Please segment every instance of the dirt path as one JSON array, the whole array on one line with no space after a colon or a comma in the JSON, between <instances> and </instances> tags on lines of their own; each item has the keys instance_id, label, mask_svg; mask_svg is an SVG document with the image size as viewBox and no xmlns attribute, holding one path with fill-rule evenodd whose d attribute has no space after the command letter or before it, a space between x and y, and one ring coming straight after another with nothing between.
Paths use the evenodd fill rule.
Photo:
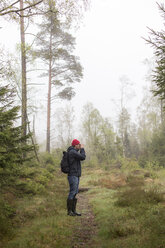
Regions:
<instances>
[{"instance_id":1,"label":"dirt path","mask_svg":"<svg viewBox=\"0 0 165 248\"><path fill-rule=\"evenodd\" d=\"M78 201L77 206L77 212L79 212L83 215L80 217L74 217L76 222L75 223L75 228L74 232L75 234L73 237L73 244L72 248L96 248L97 246L96 241L94 240L97 235L97 226L95 220L94 213L93 215L92 209L89 203L88 197L86 193L82 192L83 193L79 193L77 197Z\"/></svg>"}]
</instances>

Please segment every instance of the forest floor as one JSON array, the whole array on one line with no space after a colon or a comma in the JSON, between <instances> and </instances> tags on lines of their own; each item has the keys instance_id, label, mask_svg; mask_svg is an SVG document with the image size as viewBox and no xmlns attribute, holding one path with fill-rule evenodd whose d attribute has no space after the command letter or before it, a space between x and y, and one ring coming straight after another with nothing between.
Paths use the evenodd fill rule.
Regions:
<instances>
[{"instance_id":1,"label":"forest floor","mask_svg":"<svg viewBox=\"0 0 165 248\"><path fill-rule=\"evenodd\" d=\"M67 215L66 202L69 188L66 176L59 171L55 171L55 177L49 184L45 193L37 195L29 195L14 200L16 215L13 219L13 233L9 237L5 237L0 243L0 248L89 248L97 248L97 244L95 241L95 237L97 237L97 225L95 221L95 217L89 200L89 196L86 187L80 188L80 192L77 196L78 200L77 205L77 212L81 212L82 216L78 216L72 217ZM83 176L82 181L83 183Z\"/></svg>"},{"instance_id":2,"label":"forest floor","mask_svg":"<svg viewBox=\"0 0 165 248\"><path fill-rule=\"evenodd\" d=\"M67 215L66 202L68 191L68 186L67 177L58 170L55 173L55 177L50 181L44 194L33 195L25 196L14 200L16 214L13 220L13 232L10 236L6 236L0 243L0 248L122 248L165 248L165 197L164 187L165 185L165 170L163 169L157 171L138 168L133 168L132 163L128 169L112 169L108 170L97 168L84 168L80 183L80 191L78 195L77 211L83 214L79 216L72 217Z\"/></svg>"},{"instance_id":3,"label":"forest floor","mask_svg":"<svg viewBox=\"0 0 165 248\"><path fill-rule=\"evenodd\" d=\"M84 192L80 192L77 197L78 201L77 208L78 208L77 212L79 212L83 215L79 217L78 216L73 218L77 218L76 222L77 222L73 232L73 243L72 248L95 248L97 247L97 243L95 242L95 238L97 235L98 230L97 229L97 225L95 219L94 213L93 213L91 205L89 204L88 195Z\"/></svg>"}]
</instances>

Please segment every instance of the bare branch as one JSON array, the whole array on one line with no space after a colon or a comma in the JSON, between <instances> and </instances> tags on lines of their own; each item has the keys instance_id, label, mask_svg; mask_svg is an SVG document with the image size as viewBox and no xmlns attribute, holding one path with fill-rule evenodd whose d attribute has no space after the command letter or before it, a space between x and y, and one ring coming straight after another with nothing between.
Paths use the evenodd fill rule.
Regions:
<instances>
[{"instance_id":1,"label":"bare branch","mask_svg":"<svg viewBox=\"0 0 165 248\"><path fill-rule=\"evenodd\" d=\"M32 70L27 70L27 72L40 71L48 71L45 69L30 69Z\"/></svg>"},{"instance_id":2,"label":"bare branch","mask_svg":"<svg viewBox=\"0 0 165 248\"><path fill-rule=\"evenodd\" d=\"M20 12L28 9L29 9L43 2L43 0L39 0L39 1L33 4L31 4L21 9L14 10L14 9L7 11L6 11L5 10L11 7L11 5L9 6L5 9L0 10L0 16L7 15L8 14L15 13L22 17L24 17L18 13ZM13 5L17 3L18 2L20 1L16 1ZM3 11L4 11L5 11L4 13Z\"/></svg>"},{"instance_id":3,"label":"bare branch","mask_svg":"<svg viewBox=\"0 0 165 248\"><path fill-rule=\"evenodd\" d=\"M1 9L0 12L2 12L12 7L20 1L21 0L17 0L17 1L10 5L5 8Z\"/></svg>"}]
</instances>

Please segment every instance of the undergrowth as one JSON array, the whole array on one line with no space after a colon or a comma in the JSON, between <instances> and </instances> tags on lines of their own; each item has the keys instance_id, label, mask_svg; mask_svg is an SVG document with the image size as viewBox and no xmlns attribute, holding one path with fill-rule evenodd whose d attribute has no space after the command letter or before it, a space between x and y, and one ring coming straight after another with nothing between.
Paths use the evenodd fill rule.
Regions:
<instances>
[{"instance_id":1,"label":"undergrowth","mask_svg":"<svg viewBox=\"0 0 165 248\"><path fill-rule=\"evenodd\" d=\"M89 187L88 195L95 215L99 233L97 240L97 247L102 248L164 248L165 240L165 210L164 187L165 183L164 178L165 173L163 169L157 170L148 169L139 167L135 161L131 162L122 160L116 167L110 165L105 168L87 166L83 163L82 177L80 181L80 187ZM75 230L75 219L66 215L66 201L68 190L68 184L65 175L61 174L59 167L59 160L47 154L42 154L41 158L41 164L29 164L23 167L12 188L10 184L3 192L0 199L0 232L1 238L0 247L7 248L72 248L72 242L73 230Z\"/></svg>"},{"instance_id":2,"label":"undergrowth","mask_svg":"<svg viewBox=\"0 0 165 248\"><path fill-rule=\"evenodd\" d=\"M59 160L53 156L48 154L41 154L40 161L42 162L39 164L34 161L28 162L22 166L22 168L19 172L17 177L13 185L9 184L5 187L1 193L0 204L0 247L7 248L46 248L44 247L52 248L57 247L61 248L66 247L71 247L70 242L71 242L70 238L72 230L69 226L73 223L66 214L66 200L68 188L66 177L60 171L59 164Z\"/></svg>"},{"instance_id":3,"label":"undergrowth","mask_svg":"<svg viewBox=\"0 0 165 248\"><path fill-rule=\"evenodd\" d=\"M97 239L98 247L103 248L146 248L165 248L165 210L164 185L164 181L159 180L159 169L155 177L152 176L157 172L151 170L141 169L140 167L129 170L125 167L124 169L110 170L96 172L95 176L89 176L92 174L92 170L87 172L88 182L90 183L91 189L89 192L90 201L93 207L99 229L99 235ZM114 182L116 179L116 185Z\"/></svg>"}]
</instances>

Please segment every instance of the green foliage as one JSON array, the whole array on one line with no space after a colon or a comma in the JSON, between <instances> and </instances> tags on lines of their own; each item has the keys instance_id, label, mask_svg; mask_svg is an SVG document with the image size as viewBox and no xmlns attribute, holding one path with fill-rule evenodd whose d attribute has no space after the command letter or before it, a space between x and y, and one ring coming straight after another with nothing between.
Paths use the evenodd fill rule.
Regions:
<instances>
[{"instance_id":1,"label":"green foliage","mask_svg":"<svg viewBox=\"0 0 165 248\"><path fill-rule=\"evenodd\" d=\"M86 149L88 153L88 158L92 160L96 158L97 160L96 164L98 163L100 164L108 161L113 158L115 158L117 152L116 150L115 139L115 135L111 124L109 119L105 118L105 119L101 116L99 112L91 103L87 103L84 107L83 109L82 118L83 120L82 125L83 129L84 137L86 137Z\"/></svg>"},{"instance_id":2,"label":"green foliage","mask_svg":"<svg viewBox=\"0 0 165 248\"><path fill-rule=\"evenodd\" d=\"M159 166L161 166L165 167L165 156L164 152L165 148L165 125L163 125L160 129L160 130L155 133L154 133L151 144L151 149L150 147L151 153L151 160L158 162Z\"/></svg>"},{"instance_id":3,"label":"green foliage","mask_svg":"<svg viewBox=\"0 0 165 248\"><path fill-rule=\"evenodd\" d=\"M119 134L122 142L123 150L123 156L129 156L130 148L128 136L128 131L130 124L130 115L125 107L122 107L119 117L118 123L119 127Z\"/></svg>"},{"instance_id":4,"label":"green foliage","mask_svg":"<svg viewBox=\"0 0 165 248\"><path fill-rule=\"evenodd\" d=\"M120 168L121 168L121 170L126 172L126 171L130 172L132 171L140 168L137 160L135 159L126 158L120 157L121 158L117 158L119 159L115 161L116 165Z\"/></svg>"},{"instance_id":5,"label":"green foliage","mask_svg":"<svg viewBox=\"0 0 165 248\"><path fill-rule=\"evenodd\" d=\"M24 162L24 164L20 170L19 171L19 177L24 178L34 178L38 173L39 168L38 168L39 166L30 167L28 163L25 164Z\"/></svg>"},{"instance_id":6,"label":"green foliage","mask_svg":"<svg viewBox=\"0 0 165 248\"><path fill-rule=\"evenodd\" d=\"M47 152L43 153L40 154L40 158L41 162L46 170L47 170L51 173L60 168L60 163L62 155L62 149L57 149L55 150L51 153L51 154Z\"/></svg>"},{"instance_id":7,"label":"green foliage","mask_svg":"<svg viewBox=\"0 0 165 248\"><path fill-rule=\"evenodd\" d=\"M95 160L95 165L100 165L108 170L110 163L115 160L120 161L123 168L130 167L139 167L139 165L143 168L148 168L149 163L156 167L159 166L164 166L165 157L164 156L164 146L165 142L164 133L164 125L161 124L161 106L160 102L156 97L153 101L152 96L153 95L146 93L143 100L138 110L139 117L139 121L138 126L130 122L130 117L128 113L127 109L123 108L121 113L119 117L119 129L117 133L114 132L113 127L109 119L103 118L98 110L91 103L87 103L83 108L82 119L83 137L86 143L85 148L88 155L87 157L88 164L94 165L93 161Z\"/></svg>"},{"instance_id":8,"label":"green foliage","mask_svg":"<svg viewBox=\"0 0 165 248\"><path fill-rule=\"evenodd\" d=\"M34 217L33 213L26 213L25 216L21 217L15 202L14 201L19 199L23 201L27 197L32 197L41 195L45 194L48 186L51 180L53 179L55 170L59 164L57 160L51 155L46 153L41 155L42 159L43 159L43 163L39 164L34 160L24 162L21 167L18 167L16 171L11 176L11 170L6 170L5 178L5 182L3 187L1 190L1 197L3 192L6 196L6 200L0 200L0 219L1 225L0 232L0 236L14 235L13 231L14 231L12 227L14 219L16 219L16 224L21 218ZM4 170L2 167L0 173L3 179L4 177ZM8 196L8 190L13 195L12 197ZM9 180L8 176L10 174L10 180ZM16 213L15 215L14 209L16 209ZM35 202L32 203L35 205Z\"/></svg>"},{"instance_id":9,"label":"green foliage","mask_svg":"<svg viewBox=\"0 0 165 248\"><path fill-rule=\"evenodd\" d=\"M76 82L80 82L80 81L83 76L83 72L82 74L83 69L79 61L79 58L73 55L73 52L75 48L75 38L68 32L68 28L67 24L62 21L60 21L60 17L53 1L48 1L50 2L45 3L45 14L43 17L43 23L39 24L40 32L36 36L36 48L35 52L36 58L40 58L45 64L47 67L47 64L51 63L51 84L56 87L56 92L55 96L64 99L70 100L75 94L72 86L68 86ZM49 68L47 68L46 72L41 75L43 77L49 77Z\"/></svg>"},{"instance_id":10,"label":"green foliage","mask_svg":"<svg viewBox=\"0 0 165 248\"><path fill-rule=\"evenodd\" d=\"M18 113L20 107L14 106L14 90L9 88L8 86L3 86L5 87L0 87L0 187L0 224L0 238L9 236L14 235L14 228L13 230L14 219L18 220L22 216L19 216L17 210L18 206L15 206L18 199L22 199L27 196L31 197L35 195L40 195L45 193L48 186L48 184L53 177L53 173L59 164L59 160L50 155L47 154L41 158L43 158L41 165L34 158L30 151L32 151L32 147L29 143L29 139L30 135L22 138L22 131L21 127L17 127L16 124L19 118Z\"/></svg>"},{"instance_id":11,"label":"green foliage","mask_svg":"<svg viewBox=\"0 0 165 248\"><path fill-rule=\"evenodd\" d=\"M47 152L45 153L40 154L41 160L43 164L48 165L56 165L56 163L58 163L56 158L51 154Z\"/></svg>"},{"instance_id":12,"label":"green foliage","mask_svg":"<svg viewBox=\"0 0 165 248\"><path fill-rule=\"evenodd\" d=\"M165 93L164 95L165 89L165 74L164 70L165 66L165 58L164 60L165 54L165 42L164 44L165 38L165 30L157 31L150 29L152 37L153 38L150 38L146 41L154 48L154 52L156 59L156 67L154 71L153 78L153 82L154 82L156 86L154 90L153 89L154 94L159 96L161 99L165 99ZM165 8L164 4L158 4L159 9L161 12L163 19L164 22L165 20Z\"/></svg>"},{"instance_id":13,"label":"green foliage","mask_svg":"<svg viewBox=\"0 0 165 248\"><path fill-rule=\"evenodd\" d=\"M21 168L18 172L19 177L16 181L13 186L15 185L17 190L19 194L23 195L24 194L39 194L45 192L45 188L53 177L53 173L59 165L58 160L55 159L51 154L47 153L44 153L40 155L42 162L41 164L37 164L36 161L33 160L29 162L25 162Z\"/></svg>"},{"instance_id":14,"label":"green foliage","mask_svg":"<svg viewBox=\"0 0 165 248\"><path fill-rule=\"evenodd\" d=\"M86 158L88 159L84 162L86 167L94 168L99 167L98 162L98 161L97 157L91 156L90 159Z\"/></svg>"},{"instance_id":15,"label":"green foliage","mask_svg":"<svg viewBox=\"0 0 165 248\"><path fill-rule=\"evenodd\" d=\"M3 86L5 87L0 87L0 162L1 160L0 166L1 170L0 171L1 187L3 187L11 178L12 180L13 174L16 178L17 172L20 166L29 157L24 158L26 153L32 150L32 145L26 144L25 140L26 142L30 136L22 137L22 132L21 127L15 127L15 123L18 118L18 115L19 107L15 106L13 106L14 100L14 90L9 88L8 86Z\"/></svg>"},{"instance_id":16,"label":"green foliage","mask_svg":"<svg viewBox=\"0 0 165 248\"><path fill-rule=\"evenodd\" d=\"M2 235L11 234L12 225L11 220L10 218L14 216L15 212L15 210L6 202L4 200L1 196L0 199L0 238L1 238L4 236Z\"/></svg>"},{"instance_id":17,"label":"green foliage","mask_svg":"<svg viewBox=\"0 0 165 248\"><path fill-rule=\"evenodd\" d=\"M17 198L15 202L16 214L12 220L12 224L15 231L12 236L7 238L3 239L2 247L7 248L25 247L26 248L32 247L41 248L41 247L45 248L46 246L50 248L59 247L63 248L64 247L69 248L72 246L72 242L71 238L73 234L72 229L75 221L66 215L66 205L67 185L63 175L61 173L60 175L55 173L53 176L53 180L49 181L49 185L47 186L42 194L30 195L25 195L21 198Z\"/></svg>"},{"instance_id":18,"label":"green foliage","mask_svg":"<svg viewBox=\"0 0 165 248\"><path fill-rule=\"evenodd\" d=\"M43 179L38 178L38 183L33 180L29 179L24 180L18 179L15 184L16 188L20 193L21 195L26 194L35 194L44 192L45 188L42 184L43 183ZM47 181L47 178L44 180ZM42 183L41 181L42 179Z\"/></svg>"}]
</instances>

